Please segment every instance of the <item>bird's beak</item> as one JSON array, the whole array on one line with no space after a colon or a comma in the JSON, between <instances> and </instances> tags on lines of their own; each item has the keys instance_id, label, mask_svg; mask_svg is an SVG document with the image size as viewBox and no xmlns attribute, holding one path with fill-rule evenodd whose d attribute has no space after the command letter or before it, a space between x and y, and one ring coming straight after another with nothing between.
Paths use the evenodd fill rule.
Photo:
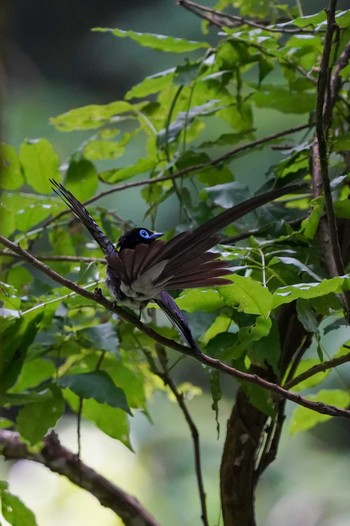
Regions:
<instances>
[{"instance_id":1,"label":"bird's beak","mask_svg":"<svg viewBox=\"0 0 350 526\"><path fill-rule=\"evenodd\" d=\"M158 232L154 232L150 235L150 239L156 239L164 235L162 234L164 233Z\"/></svg>"}]
</instances>

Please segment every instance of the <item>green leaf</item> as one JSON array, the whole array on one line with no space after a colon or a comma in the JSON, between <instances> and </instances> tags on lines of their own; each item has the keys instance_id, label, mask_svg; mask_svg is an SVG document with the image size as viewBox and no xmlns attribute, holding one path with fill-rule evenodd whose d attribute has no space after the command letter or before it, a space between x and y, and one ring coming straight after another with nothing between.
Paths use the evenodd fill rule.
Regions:
<instances>
[{"instance_id":1,"label":"green leaf","mask_svg":"<svg viewBox=\"0 0 350 526\"><path fill-rule=\"evenodd\" d=\"M50 360L43 358L38 358L25 362L22 368L19 376L17 380L15 385L11 389L11 393L20 393L27 389L31 389L37 386L43 382L53 377L56 369L54 363Z\"/></svg>"},{"instance_id":2,"label":"green leaf","mask_svg":"<svg viewBox=\"0 0 350 526\"><path fill-rule=\"evenodd\" d=\"M235 181L224 184L214 184L216 185L205 189L207 196L217 205L225 209L230 208L237 204L241 202L248 197L248 192L247 187L238 182Z\"/></svg>"},{"instance_id":3,"label":"green leaf","mask_svg":"<svg viewBox=\"0 0 350 526\"><path fill-rule=\"evenodd\" d=\"M230 277L233 283L232 285L218 288L220 295L224 300L226 305L248 314L255 314L267 317L270 312L272 307L273 297L269 290L260 283L248 277L243 277L236 274Z\"/></svg>"},{"instance_id":4,"label":"green leaf","mask_svg":"<svg viewBox=\"0 0 350 526\"><path fill-rule=\"evenodd\" d=\"M145 78L142 82L134 86L126 93L125 97L128 101L133 98L140 98L145 97L151 94L159 92L163 90L167 87L171 85L173 81L175 73L175 68L170 69Z\"/></svg>"},{"instance_id":5,"label":"green leaf","mask_svg":"<svg viewBox=\"0 0 350 526\"><path fill-rule=\"evenodd\" d=\"M292 21L293 25L296 25L297 27L304 28L309 26L316 27L327 20L327 16L325 10L321 10L321 11L315 14L296 18Z\"/></svg>"},{"instance_id":6,"label":"green leaf","mask_svg":"<svg viewBox=\"0 0 350 526\"><path fill-rule=\"evenodd\" d=\"M35 190L40 193L46 194L51 191L51 184L49 181L50 178L57 179L59 178L59 159L52 145L45 139L35 139L37 140L28 141L21 145L19 155L23 168L26 180L27 183Z\"/></svg>"},{"instance_id":7,"label":"green leaf","mask_svg":"<svg viewBox=\"0 0 350 526\"><path fill-rule=\"evenodd\" d=\"M319 413L303 407L298 407L294 412L289 430L291 434L306 430L311 428L318 424L329 420L332 416ZM327 404L333 405L340 408L345 408L349 406L350 402L350 395L346 391L338 390L321 390L315 395L310 395L306 397L308 400L321 402Z\"/></svg>"},{"instance_id":8,"label":"green leaf","mask_svg":"<svg viewBox=\"0 0 350 526\"><path fill-rule=\"evenodd\" d=\"M350 212L349 199L345 199L340 201L336 201L334 204L334 208L336 216L337 217L345 219L350 219Z\"/></svg>"},{"instance_id":9,"label":"green leaf","mask_svg":"<svg viewBox=\"0 0 350 526\"><path fill-rule=\"evenodd\" d=\"M194 312L198 311L207 312L211 312L215 311L224 306L225 302L216 289L213 288L209 289L189 289L181 293L181 295L175 300L180 309L189 312Z\"/></svg>"},{"instance_id":10,"label":"green leaf","mask_svg":"<svg viewBox=\"0 0 350 526\"><path fill-rule=\"evenodd\" d=\"M274 406L274 399L273 394L269 391L256 384L242 381L241 384L252 405L254 406L263 413L269 416L273 417L275 413Z\"/></svg>"},{"instance_id":11,"label":"green leaf","mask_svg":"<svg viewBox=\"0 0 350 526\"><path fill-rule=\"evenodd\" d=\"M315 107L315 94L303 91L302 93L290 91L280 87L272 86L268 87L264 86L262 90L255 92L252 97L258 108L268 108L285 113L302 114L310 112Z\"/></svg>"},{"instance_id":12,"label":"green leaf","mask_svg":"<svg viewBox=\"0 0 350 526\"><path fill-rule=\"evenodd\" d=\"M76 198L82 201L84 201L92 196L97 191L98 185L97 171L93 163L85 159L80 159L78 160L72 159L69 165L67 172L66 184L65 185L69 191L71 191Z\"/></svg>"},{"instance_id":13,"label":"green leaf","mask_svg":"<svg viewBox=\"0 0 350 526\"><path fill-rule=\"evenodd\" d=\"M145 388L147 384L147 379L151 381L152 376L150 372L149 374L144 370L137 369L132 363L130 366L122 362L118 362L114 359L109 359L106 356L103 362L103 366L116 384L124 391L129 407L140 408L146 410L146 395Z\"/></svg>"},{"instance_id":14,"label":"green leaf","mask_svg":"<svg viewBox=\"0 0 350 526\"><path fill-rule=\"evenodd\" d=\"M201 169L198 174L198 178L200 182L206 185L225 183L232 180L233 176L231 170L227 166L223 165L219 167L208 166Z\"/></svg>"},{"instance_id":15,"label":"green leaf","mask_svg":"<svg viewBox=\"0 0 350 526\"><path fill-rule=\"evenodd\" d=\"M299 260L295 258L291 257L283 256L274 256L272 260L270 261L269 266L273 266L276 262L280 262L284 265L290 265L295 267L303 273L305 273L311 276L312 278L318 280L316 281L321 281L321 277L316 274L308 267Z\"/></svg>"},{"instance_id":16,"label":"green leaf","mask_svg":"<svg viewBox=\"0 0 350 526\"><path fill-rule=\"evenodd\" d=\"M277 325L275 321L271 319L271 324L264 324L263 329L269 333L265 335L262 338L255 341L248 348L248 356L253 364L264 368L267 363L271 365L276 373L278 375L278 366L281 354L280 337Z\"/></svg>"},{"instance_id":17,"label":"green leaf","mask_svg":"<svg viewBox=\"0 0 350 526\"><path fill-rule=\"evenodd\" d=\"M9 237L14 231L15 229L15 216L12 211L9 207L4 204L6 203L1 202L0 205L0 217L1 231L2 235Z\"/></svg>"},{"instance_id":18,"label":"green leaf","mask_svg":"<svg viewBox=\"0 0 350 526\"><path fill-rule=\"evenodd\" d=\"M84 155L87 159L92 160L105 160L116 159L122 156L125 152L125 148L116 141L112 141L99 139L100 140L92 140L86 143L83 150Z\"/></svg>"},{"instance_id":19,"label":"green leaf","mask_svg":"<svg viewBox=\"0 0 350 526\"><path fill-rule=\"evenodd\" d=\"M92 129L100 127L107 122L114 116L128 112L134 114L137 109L142 107L143 105L135 106L125 101L116 101L111 103L102 105L97 104L84 106L67 112L56 117L50 119L50 122L58 129L62 131L67 131Z\"/></svg>"},{"instance_id":20,"label":"green leaf","mask_svg":"<svg viewBox=\"0 0 350 526\"><path fill-rule=\"evenodd\" d=\"M52 385L48 388L38 393L41 400L21 408L17 417L17 428L23 438L25 438L31 445L36 444L42 440L49 429L53 427L57 421L63 414L65 406L61 390L54 385Z\"/></svg>"},{"instance_id":21,"label":"green leaf","mask_svg":"<svg viewBox=\"0 0 350 526\"><path fill-rule=\"evenodd\" d=\"M206 344L217 335L221 333L227 332L232 324L232 319L226 315L220 315L215 318L213 323L205 333L201 335L200 340L205 344Z\"/></svg>"},{"instance_id":22,"label":"green leaf","mask_svg":"<svg viewBox=\"0 0 350 526\"><path fill-rule=\"evenodd\" d=\"M207 42L200 42L183 39L167 36L156 34L146 33L142 33L131 31L127 31L116 28L115 29L98 27L93 29L93 31L105 32L109 32L118 37L124 38L128 37L145 47L150 47L154 49L166 52L182 53L210 47Z\"/></svg>"},{"instance_id":23,"label":"green leaf","mask_svg":"<svg viewBox=\"0 0 350 526\"><path fill-rule=\"evenodd\" d=\"M102 172L98 175L101 181L111 184L126 180L136 175L151 171L156 167L158 160L151 158L140 158L133 165L120 168L115 168L115 169Z\"/></svg>"},{"instance_id":24,"label":"green leaf","mask_svg":"<svg viewBox=\"0 0 350 526\"><path fill-rule=\"evenodd\" d=\"M119 354L118 343L119 345L117 334L114 327L112 323L108 322L78 331L77 334L80 338L82 338L88 342L88 346L93 348L97 350L106 351L112 354L117 355Z\"/></svg>"},{"instance_id":25,"label":"green leaf","mask_svg":"<svg viewBox=\"0 0 350 526\"><path fill-rule=\"evenodd\" d=\"M0 393L2 393L14 384L21 370L28 348L32 343L39 329L39 325L44 312L37 312L33 311L24 317L16 320L2 333L2 346L0 356Z\"/></svg>"},{"instance_id":26,"label":"green leaf","mask_svg":"<svg viewBox=\"0 0 350 526\"><path fill-rule=\"evenodd\" d=\"M6 418L0 417L0 429L8 429L13 427L13 425L14 425L12 421Z\"/></svg>"},{"instance_id":27,"label":"green leaf","mask_svg":"<svg viewBox=\"0 0 350 526\"><path fill-rule=\"evenodd\" d=\"M241 347L237 346L237 334L228 332L223 332L216 335L210 340L206 346L206 353L213 357L223 360L227 359L228 357L231 359L237 359L241 356L242 352Z\"/></svg>"},{"instance_id":28,"label":"green leaf","mask_svg":"<svg viewBox=\"0 0 350 526\"><path fill-rule=\"evenodd\" d=\"M308 299L316 298L333 293L338 293L345 290L349 290L350 284L349 278L345 277L335 277L330 279L325 279L318 283L302 283L279 288L273 293L273 303L272 308L274 309L283 304L289 303L299 298Z\"/></svg>"},{"instance_id":29,"label":"green leaf","mask_svg":"<svg viewBox=\"0 0 350 526\"><path fill-rule=\"evenodd\" d=\"M24 183L24 177L22 173L20 163L16 151L12 146L5 144L0 144L0 187L7 190L12 190L20 188ZM1 221L1 225L3 224Z\"/></svg>"},{"instance_id":30,"label":"green leaf","mask_svg":"<svg viewBox=\"0 0 350 526\"><path fill-rule=\"evenodd\" d=\"M99 403L93 399L85 399L82 408L82 416L87 419L95 423L98 427L100 429L109 436L120 441L125 445L130 448L129 429L129 423L127 414L122 410ZM66 389L65 394L65 398L74 411L77 412L79 407L79 398L72 392Z\"/></svg>"},{"instance_id":31,"label":"green leaf","mask_svg":"<svg viewBox=\"0 0 350 526\"><path fill-rule=\"evenodd\" d=\"M327 378L331 371L331 369L327 369L326 371L322 371L314 374L305 380L293 386L293 390L298 391L302 391L313 387L319 384ZM320 364L320 360L314 359L306 359L301 361L293 377L293 378L298 376L308 370L312 367Z\"/></svg>"},{"instance_id":32,"label":"green leaf","mask_svg":"<svg viewBox=\"0 0 350 526\"><path fill-rule=\"evenodd\" d=\"M349 28L350 24L350 11L348 10L344 10L336 13L335 17L336 21L336 24L341 28Z\"/></svg>"},{"instance_id":33,"label":"green leaf","mask_svg":"<svg viewBox=\"0 0 350 526\"><path fill-rule=\"evenodd\" d=\"M301 231L307 239L314 239L318 228L319 222L322 216L324 209L324 197L319 197L312 200L310 204L311 206L311 212L308 218L304 219L301 224Z\"/></svg>"},{"instance_id":34,"label":"green leaf","mask_svg":"<svg viewBox=\"0 0 350 526\"><path fill-rule=\"evenodd\" d=\"M12 526L38 526L34 515L32 511L28 508L25 505L19 498L8 491L8 486L6 482L0 480L0 494L1 508L2 514L5 520Z\"/></svg>"},{"instance_id":35,"label":"green leaf","mask_svg":"<svg viewBox=\"0 0 350 526\"><path fill-rule=\"evenodd\" d=\"M158 146L161 147L165 143L170 143L175 141L183 130L188 127L191 122L197 117L202 116L207 116L217 112L220 109L217 104L220 101L216 100L211 100L199 106L190 107L189 111L183 112L179 112L175 119L168 128L163 129L158 132L157 141Z\"/></svg>"},{"instance_id":36,"label":"green leaf","mask_svg":"<svg viewBox=\"0 0 350 526\"><path fill-rule=\"evenodd\" d=\"M314 333L318 333L318 327L319 323L315 312L312 307L308 301L302 299L298 299L296 304L297 306L297 313L299 321L300 321L307 332Z\"/></svg>"},{"instance_id":37,"label":"green leaf","mask_svg":"<svg viewBox=\"0 0 350 526\"><path fill-rule=\"evenodd\" d=\"M51 197L41 196L31 193L25 193L15 192L15 193L4 196L4 206L8 209L6 212L9 216L4 218L5 224L14 221L15 227L22 232L27 232L46 219L58 210L56 203L53 203ZM1 221L2 233L4 223Z\"/></svg>"},{"instance_id":38,"label":"green leaf","mask_svg":"<svg viewBox=\"0 0 350 526\"><path fill-rule=\"evenodd\" d=\"M262 316L258 316L247 326L241 327L239 331L235 333L221 333L214 337L207 345L206 350L211 355L223 360L233 359L237 360L250 349L250 345L260 340L268 335L271 329L272 323L271 319Z\"/></svg>"},{"instance_id":39,"label":"green leaf","mask_svg":"<svg viewBox=\"0 0 350 526\"><path fill-rule=\"evenodd\" d=\"M101 404L105 404L122 410L130 414L131 414L130 409L127 403L124 391L116 386L109 375L104 371L97 371L89 373L65 375L58 380L58 385L64 388L68 388L81 398L88 399L92 398Z\"/></svg>"}]
</instances>

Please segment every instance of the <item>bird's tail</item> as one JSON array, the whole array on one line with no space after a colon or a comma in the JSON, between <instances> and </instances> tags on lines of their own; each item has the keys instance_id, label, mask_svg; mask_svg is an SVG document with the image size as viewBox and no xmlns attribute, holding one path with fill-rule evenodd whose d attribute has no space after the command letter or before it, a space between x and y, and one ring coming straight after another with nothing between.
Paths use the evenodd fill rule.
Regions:
<instances>
[{"instance_id":1,"label":"bird's tail","mask_svg":"<svg viewBox=\"0 0 350 526\"><path fill-rule=\"evenodd\" d=\"M203 356L197 345L193 337L187 321L183 314L179 308L170 294L166 291L162 291L154 300L165 313L169 319L172 323L177 328L188 343L190 347L194 354L200 357Z\"/></svg>"},{"instance_id":2,"label":"bird's tail","mask_svg":"<svg viewBox=\"0 0 350 526\"><path fill-rule=\"evenodd\" d=\"M67 190L62 184L58 183L53 179L49 179L52 184L54 192L63 199L63 200L77 217L84 225L99 245L105 255L113 255L117 252L114 246L105 235L89 213L82 203L77 200L72 193Z\"/></svg>"}]
</instances>

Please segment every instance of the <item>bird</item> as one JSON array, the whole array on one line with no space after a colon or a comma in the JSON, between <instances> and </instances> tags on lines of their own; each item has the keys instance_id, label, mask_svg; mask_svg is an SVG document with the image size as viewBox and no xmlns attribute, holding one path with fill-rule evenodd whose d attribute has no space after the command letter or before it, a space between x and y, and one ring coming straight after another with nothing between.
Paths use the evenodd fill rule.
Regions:
<instances>
[{"instance_id":1,"label":"bird","mask_svg":"<svg viewBox=\"0 0 350 526\"><path fill-rule=\"evenodd\" d=\"M50 179L54 192L60 197L87 229L98 244L104 254L107 263L106 276L106 285L113 298L119 303L140 312L151 301L157 303L177 329L197 356L202 354L193 336L187 320L168 290L227 285L233 282L227 277L232 273L227 262L219 259L220 254L208 251L220 242L218 232L241 217L261 206L283 195L300 190L300 185L284 186L250 198L230 208L210 219L193 230L180 233L168 241L158 239L164 234L141 227L133 228L122 235L115 245L110 241L81 202L60 183Z\"/></svg>"}]
</instances>

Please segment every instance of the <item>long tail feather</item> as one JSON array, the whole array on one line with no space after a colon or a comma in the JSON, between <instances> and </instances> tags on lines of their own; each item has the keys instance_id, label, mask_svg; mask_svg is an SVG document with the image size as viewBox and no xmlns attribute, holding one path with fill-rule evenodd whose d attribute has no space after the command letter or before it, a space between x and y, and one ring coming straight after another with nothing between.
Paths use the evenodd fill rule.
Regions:
<instances>
[{"instance_id":1,"label":"long tail feather","mask_svg":"<svg viewBox=\"0 0 350 526\"><path fill-rule=\"evenodd\" d=\"M169 319L178 329L196 355L203 356L197 345L193 337L187 321L183 314L170 294L163 290L156 299L155 297L155 301L159 306L165 313Z\"/></svg>"},{"instance_id":2,"label":"long tail feather","mask_svg":"<svg viewBox=\"0 0 350 526\"><path fill-rule=\"evenodd\" d=\"M50 181L56 194L63 199L63 200L72 211L85 226L101 248L105 255L112 255L116 253L116 249L108 239L94 220L82 203L79 202L64 186L52 179Z\"/></svg>"}]
</instances>

